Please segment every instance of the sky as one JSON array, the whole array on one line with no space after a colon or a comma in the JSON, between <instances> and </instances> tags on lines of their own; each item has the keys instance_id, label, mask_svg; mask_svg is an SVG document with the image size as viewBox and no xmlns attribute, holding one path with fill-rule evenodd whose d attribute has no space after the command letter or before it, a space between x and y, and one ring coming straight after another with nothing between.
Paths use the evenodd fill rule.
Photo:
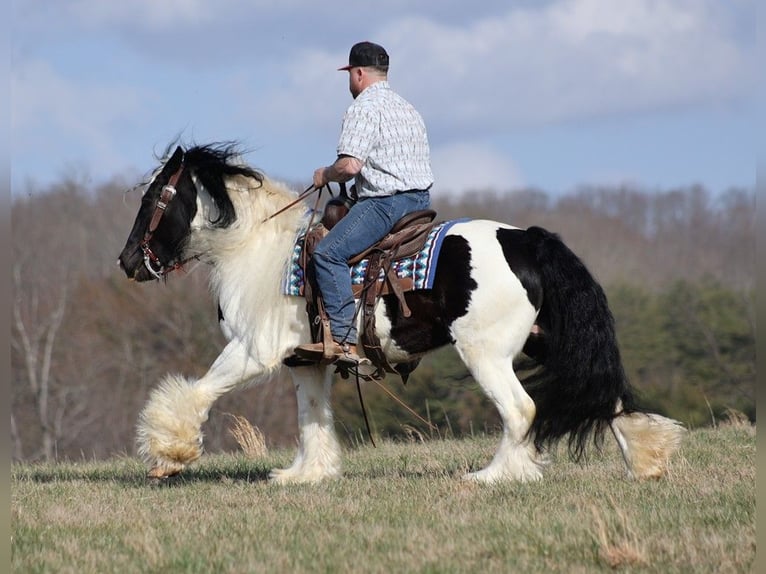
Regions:
<instances>
[{"instance_id":1,"label":"sky","mask_svg":"<svg viewBox=\"0 0 766 574\"><path fill-rule=\"evenodd\" d=\"M239 141L246 161L272 177L292 183L310 183L314 169L333 162L343 114L351 102L347 73L336 70L347 62L350 45L366 39L384 45L390 56L389 84L417 108L427 124L436 184L431 192L448 194L480 189L509 190L534 187L553 194L566 194L584 186L629 185L655 191L700 184L716 194L732 187L754 188L756 167L756 0L485 0L481 1L330 0L11 0L10 39L10 148L12 196L34 194L69 176L95 186L115 180L137 182L157 166L156 156L178 137L184 144Z\"/></svg>"}]
</instances>

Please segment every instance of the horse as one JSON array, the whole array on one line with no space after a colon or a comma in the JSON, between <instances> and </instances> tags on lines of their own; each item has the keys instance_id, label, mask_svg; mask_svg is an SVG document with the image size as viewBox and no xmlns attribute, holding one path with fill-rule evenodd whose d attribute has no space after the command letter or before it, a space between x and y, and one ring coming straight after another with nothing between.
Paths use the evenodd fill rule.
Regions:
<instances>
[{"instance_id":1,"label":"horse","mask_svg":"<svg viewBox=\"0 0 766 574\"><path fill-rule=\"evenodd\" d=\"M640 409L622 366L612 315L604 292L580 259L553 233L536 226L523 229L490 220L468 219L455 222L443 238L431 287L404 292L409 315L405 317L394 295L383 295L375 304L376 332L390 364L409 363L442 346L453 345L462 361L499 412L503 427L497 450L485 468L468 472L463 479L484 483L540 480L555 443L568 436L569 454L578 460L592 440L599 447L609 429L623 457L628 477L659 478L667 473L671 456L678 449L684 429L677 421ZM220 327L228 342L203 377L196 380L168 373L152 391L137 420L136 451L149 467L148 477L165 478L181 472L203 453L202 427L214 402L229 391L290 374L297 396L298 450L290 467L270 471L269 479L276 482L314 482L342 476L341 447L335 431L331 399L333 365L315 364L288 367L285 362L298 344L312 341L304 298L287 295L280 289L296 240L310 222L310 209L289 209L270 217L295 200L297 193L244 162L235 142L185 146L173 142L146 184L134 223L118 261L128 278L139 282L162 279L192 257L208 263L211 291L218 300ZM514 359L527 357L537 368L521 382Z\"/></svg>"}]
</instances>

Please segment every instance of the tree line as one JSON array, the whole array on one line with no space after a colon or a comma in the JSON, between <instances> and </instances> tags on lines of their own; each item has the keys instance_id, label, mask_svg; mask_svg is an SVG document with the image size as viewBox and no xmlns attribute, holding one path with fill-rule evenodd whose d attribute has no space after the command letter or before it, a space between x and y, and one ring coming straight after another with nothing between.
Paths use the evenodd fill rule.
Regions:
<instances>
[{"instance_id":1,"label":"tree line","mask_svg":"<svg viewBox=\"0 0 766 574\"><path fill-rule=\"evenodd\" d=\"M207 290L206 265L198 264L163 283L137 284L126 279L115 263L140 204L140 192L126 192L128 182L116 181L96 187L69 177L39 192L12 199L11 442L13 459L100 458L132 452L135 421L151 389L167 371L201 377L225 343L217 325L216 305ZM473 190L456 196L432 198L440 219L459 217L491 218L524 227L537 224L560 234L604 286L616 320L618 337L628 375L646 406L695 426L711 424L731 407L755 419L755 191L736 188L716 196L699 186L668 190L649 190L627 187L585 188L557 197L540 190ZM417 413L417 417L397 403L379 385L365 384L364 394L376 434L406 438L444 433L458 435L496 430L497 415L450 348L424 360L405 387L394 377L383 383ZM208 451L236 448L228 430L232 414L242 415L264 432L271 446L293 446L297 430L292 384L285 379L234 393L218 401L205 428ZM339 431L351 441L363 439L364 428L354 386L338 379L334 392Z\"/></svg>"}]
</instances>

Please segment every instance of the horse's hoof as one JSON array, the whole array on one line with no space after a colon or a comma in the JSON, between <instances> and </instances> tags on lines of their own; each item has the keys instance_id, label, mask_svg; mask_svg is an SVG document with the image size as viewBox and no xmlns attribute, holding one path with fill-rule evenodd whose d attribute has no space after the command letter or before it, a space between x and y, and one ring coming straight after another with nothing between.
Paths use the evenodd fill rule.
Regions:
<instances>
[{"instance_id":1,"label":"horse's hoof","mask_svg":"<svg viewBox=\"0 0 766 574\"><path fill-rule=\"evenodd\" d=\"M276 483L280 483L289 482L291 474L287 469L272 469L269 473L268 478L270 482Z\"/></svg>"},{"instance_id":2,"label":"horse's hoof","mask_svg":"<svg viewBox=\"0 0 766 574\"><path fill-rule=\"evenodd\" d=\"M163 465L159 465L152 468L147 474L147 478L152 479L166 479L178 475L183 470L183 466L179 467L175 466L171 467Z\"/></svg>"}]
</instances>

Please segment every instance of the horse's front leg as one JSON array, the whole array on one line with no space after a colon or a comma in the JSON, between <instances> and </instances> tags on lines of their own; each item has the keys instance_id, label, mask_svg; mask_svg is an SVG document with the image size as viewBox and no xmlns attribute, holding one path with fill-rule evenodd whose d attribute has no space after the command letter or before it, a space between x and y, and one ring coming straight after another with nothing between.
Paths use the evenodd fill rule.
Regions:
<instances>
[{"instance_id":1,"label":"horse's front leg","mask_svg":"<svg viewBox=\"0 0 766 574\"><path fill-rule=\"evenodd\" d=\"M222 395L254 378L264 379L276 370L252 360L246 350L238 340L232 340L225 348L205 375L198 380L189 379L179 375L167 375L151 393L149 400L140 414L137 429L138 454L150 465L149 477L162 478L179 473L189 464L201 456L203 439L201 426L207 419L212 404Z\"/></svg>"},{"instance_id":2,"label":"horse's front leg","mask_svg":"<svg viewBox=\"0 0 766 574\"><path fill-rule=\"evenodd\" d=\"M275 482L315 482L328 478L338 477L341 471L340 448L335 431L331 403L332 372L330 368L317 366L290 369L296 391L298 412L299 442L297 454L291 466L285 469L274 469L270 476Z\"/></svg>"}]
</instances>

